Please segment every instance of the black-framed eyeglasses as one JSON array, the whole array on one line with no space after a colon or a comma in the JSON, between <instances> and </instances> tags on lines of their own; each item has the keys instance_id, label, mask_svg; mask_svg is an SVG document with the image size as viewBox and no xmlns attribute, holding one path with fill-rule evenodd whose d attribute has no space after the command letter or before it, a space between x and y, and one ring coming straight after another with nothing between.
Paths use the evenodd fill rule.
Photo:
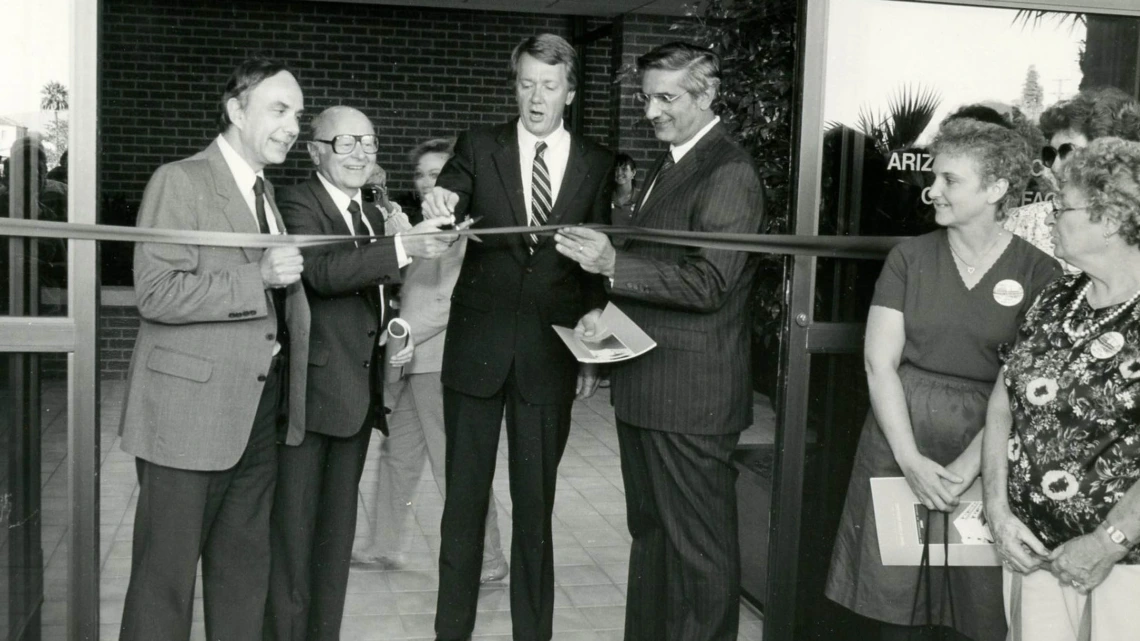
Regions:
<instances>
[{"instance_id":1,"label":"black-framed eyeglasses","mask_svg":"<svg viewBox=\"0 0 1140 641\"><path fill-rule=\"evenodd\" d=\"M1044 146L1041 151L1041 158L1044 165L1051 168L1056 160L1063 160L1072 152L1077 148L1071 143L1065 143L1055 148L1050 145Z\"/></svg>"},{"instance_id":2,"label":"black-framed eyeglasses","mask_svg":"<svg viewBox=\"0 0 1140 641\"><path fill-rule=\"evenodd\" d=\"M371 134L356 135L352 134L339 134L330 139L314 139L315 142L320 142L332 145L333 153L342 154L350 154L355 148L358 141L365 153L377 153L379 148L379 141L378 136Z\"/></svg>"},{"instance_id":3,"label":"black-framed eyeglasses","mask_svg":"<svg viewBox=\"0 0 1140 641\"><path fill-rule=\"evenodd\" d=\"M668 105L672 104L689 92L684 92L677 94L658 93L654 94L647 94L643 92L636 92L633 94L636 102L642 105L646 105L657 102L663 105Z\"/></svg>"}]
</instances>

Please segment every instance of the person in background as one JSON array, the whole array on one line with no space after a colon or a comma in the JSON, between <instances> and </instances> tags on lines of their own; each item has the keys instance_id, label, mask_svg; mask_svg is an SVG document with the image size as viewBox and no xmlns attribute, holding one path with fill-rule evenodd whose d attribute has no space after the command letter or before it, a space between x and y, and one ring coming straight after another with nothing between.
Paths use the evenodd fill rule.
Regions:
<instances>
[{"instance_id":1,"label":"person in background","mask_svg":"<svg viewBox=\"0 0 1140 641\"><path fill-rule=\"evenodd\" d=\"M1135 638L1140 627L1140 550L1140 373L1140 156L1140 143L1103 136L1068 154L1060 175L1064 185L1051 218L1057 256L1081 270L1050 283L1027 314L991 395L984 439L985 510L1002 561L1008 612L1021 612L1011 623L1024 639L1038 641L1077 641L1083 616L1090 616L1092 641Z\"/></svg>"},{"instance_id":2,"label":"person in background","mask_svg":"<svg viewBox=\"0 0 1140 641\"><path fill-rule=\"evenodd\" d=\"M403 563L403 538L426 455L430 461L433 476L440 495L446 497L445 467L446 445L443 411L443 388L440 375L452 294L463 260L467 238L461 238L450 249L436 259L415 262L406 268L401 289L400 317L410 325L416 350L413 359L403 366L400 378L385 391L393 411L388 418L389 434L381 446L375 507L371 523L371 533L364 548L353 553L353 561L365 564L375 564L387 569L398 569ZM441 170L453 153L453 140L432 139L418 145L411 153L415 173L414 184L421 195L430 193ZM508 574L508 565L502 549L494 494L489 499L484 531L483 559L480 582L502 580Z\"/></svg>"},{"instance_id":3,"label":"person in background","mask_svg":"<svg viewBox=\"0 0 1140 641\"><path fill-rule=\"evenodd\" d=\"M1029 177L1028 149L1021 135L1008 127L971 118L952 118L944 122L931 146L935 181L930 190L940 230L906 240L891 251L878 281L867 321L864 359L872 406L861 434L825 592L829 599L880 624L880 640L910 640L914 621L949 627L953 638L980 641L1002 641L1007 630L1002 609L1000 573L996 568L957 567L949 569L955 616L936 606L944 600L942 568L933 568L929 580L935 611L912 611L918 575L915 567L884 566L880 558L877 529L871 501L870 478L904 476L919 501L929 510L953 511L959 497L980 474L981 437L987 396L999 368L997 347L1014 339L1017 326L1039 291L1061 271L1049 256L1000 227L1006 208L1019 201Z\"/></svg>"},{"instance_id":4,"label":"person in background","mask_svg":"<svg viewBox=\"0 0 1140 641\"><path fill-rule=\"evenodd\" d=\"M1034 161L1038 181L1055 194L1060 188L1057 178L1072 152L1085 146L1100 137L1113 136L1132 141L1140 141L1140 106L1134 97L1115 87L1101 87L1084 90L1072 98L1055 104L1044 111L1039 120L1040 129L1048 143L1040 152L1040 158ZM1004 228L1024 238L1047 253L1053 256L1053 240L1049 222L1052 210L1051 203L1039 202L1012 209L1004 222ZM1071 272L1072 266L1062 264Z\"/></svg>"},{"instance_id":5,"label":"person in background","mask_svg":"<svg viewBox=\"0 0 1140 641\"><path fill-rule=\"evenodd\" d=\"M615 158L614 183L614 191L612 197L612 225L631 225L638 195L635 189L636 163L630 155L623 153L618 153Z\"/></svg>"},{"instance_id":6,"label":"person in background","mask_svg":"<svg viewBox=\"0 0 1140 641\"><path fill-rule=\"evenodd\" d=\"M64 184L68 183L68 151L64 150L59 159L58 165L47 173L47 178Z\"/></svg>"}]
</instances>

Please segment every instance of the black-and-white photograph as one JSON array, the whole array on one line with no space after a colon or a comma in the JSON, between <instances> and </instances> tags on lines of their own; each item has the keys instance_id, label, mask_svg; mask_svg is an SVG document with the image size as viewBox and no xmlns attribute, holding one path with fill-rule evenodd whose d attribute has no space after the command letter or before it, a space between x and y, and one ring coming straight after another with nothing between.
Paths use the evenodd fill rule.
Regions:
<instances>
[{"instance_id":1,"label":"black-and-white photograph","mask_svg":"<svg viewBox=\"0 0 1140 641\"><path fill-rule=\"evenodd\" d=\"M0 641L1118 641L1140 637L1140 188L1140 4L1128 0L0 0L0 434Z\"/></svg>"}]
</instances>

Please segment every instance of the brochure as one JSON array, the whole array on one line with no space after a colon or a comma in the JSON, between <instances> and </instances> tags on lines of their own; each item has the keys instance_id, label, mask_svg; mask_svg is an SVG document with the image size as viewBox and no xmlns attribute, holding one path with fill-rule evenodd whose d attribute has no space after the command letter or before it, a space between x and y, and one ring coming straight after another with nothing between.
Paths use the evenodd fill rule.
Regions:
<instances>
[{"instance_id":1,"label":"brochure","mask_svg":"<svg viewBox=\"0 0 1140 641\"><path fill-rule=\"evenodd\" d=\"M637 357L656 347L656 342L611 302L607 304L600 317L598 334L587 341L577 337L573 329L555 325L554 329L579 362L593 364L619 362Z\"/></svg>"},{"instance_id":2,"label":"brochure","mask_svg":"<svg viewBox=\"0 0 1140 641\"><path fill-rule=\"evenodd\" d=\"M924 527L929 523L931 530L929 551L931 567L942 565L944 556L942 518L935 513L926 519L927 509L918 501L904 477L871 478L872 496L881 558L884 565L919 566L923 548ZM1000 564L993 538L984 515L981 480L977 479L961 497L958 507L950 514L948 538L949 566L995 566Z\"/></svg>"}]
</instances>

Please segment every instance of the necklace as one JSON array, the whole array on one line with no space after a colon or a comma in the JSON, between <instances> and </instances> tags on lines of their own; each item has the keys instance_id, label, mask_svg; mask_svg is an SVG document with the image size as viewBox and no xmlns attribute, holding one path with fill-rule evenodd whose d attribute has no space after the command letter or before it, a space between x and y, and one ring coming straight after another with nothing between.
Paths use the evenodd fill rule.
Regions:
<instances>
[{"instance_id":1,"label":"necklace","mask_svg":"<svg viewBox=\"0 0 1140 641\"><path fill-rule=\"evenodd\" d=\"M977 268L963 259L950 241L948 236L947 242L954 257L965 267L967 274L973 275ZM995 239L983 253L977 259L981 264L988 257L990 253L1000 242L1004 237L1004 232L1000 232Z\"/></svg>"},{"instance_id":2,"label":"necklace","mask_svg":"<svg viewBox=\"0 0 1140 641\"><path fill-rule=\"evenodd\" d=\"M1126 301L1118 305L1115 310L1096 321L1091 323L1085 322L1076 327L1073 326L1072 319L1080 307L1092 285L1092 280L1088 281L1078 293L1071 304L1063 320L1062 328L1074 344L1091 335L1097 334L1102 327L1118 317L1126 310L1135 304L1140 298L1140 289Z\"/></svg>"}]
</instances>

